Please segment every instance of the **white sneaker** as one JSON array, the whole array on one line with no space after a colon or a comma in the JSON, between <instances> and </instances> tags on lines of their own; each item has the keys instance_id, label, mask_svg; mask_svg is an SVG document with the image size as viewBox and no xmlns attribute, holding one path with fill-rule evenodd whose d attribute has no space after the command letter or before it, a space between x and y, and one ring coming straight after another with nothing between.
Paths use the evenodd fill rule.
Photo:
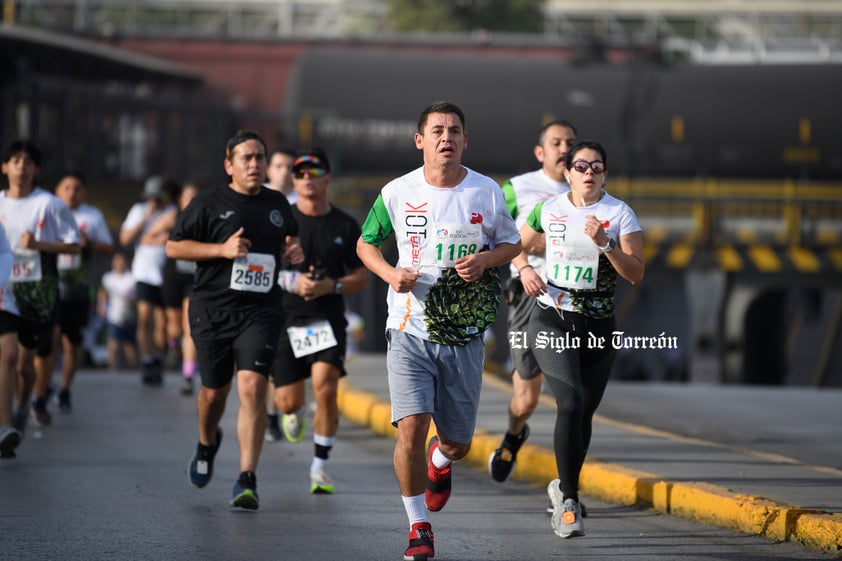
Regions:
<instances>
[{"instance_id":1,"label":"white sneaker","mask_svg":"<svg viewBox=\"0 0 842 561\"><path fill-rule=\"evenodd\" d=\"M297 443L301 442L304 438L306 426L306 419L301 415L297 413L292 413L290 414L284 414L281 421L281 425L285 436L290 442Z\"/></svg>"},{"instance_id":2,"label":"white sneaker","mask_svg":"<svg viewBox=\"0 0 842 561\"><path fill-rule=\"evenodd\" d=\"M585 535L581 508L578 502L573 499L568 499L564 500L561 492L559 488L559 479L555 479L547 486L547 492L552 503L553 507L553 513L551 519L551 525L554 531L559 537L564 538L576 537Z\"/></svg>"},{"instance_id":3,"label":"white sneaker","mask_svg":"<svg viewBox=\"0 0 842 561\"><path fill-rule=\"evenodd\" d=\"M319 471L311 471L310 474L311 483L310 492L313 494L333 494L335 490L333 482L323 469Z\"/></svg>"}]
</instances>

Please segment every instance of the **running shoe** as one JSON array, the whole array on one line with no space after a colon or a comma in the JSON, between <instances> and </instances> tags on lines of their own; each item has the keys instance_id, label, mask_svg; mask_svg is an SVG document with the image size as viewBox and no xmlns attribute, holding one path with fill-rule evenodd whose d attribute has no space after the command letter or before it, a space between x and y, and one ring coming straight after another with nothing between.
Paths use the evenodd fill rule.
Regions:
<instances>
[{"instance_id":1,"label":"running shoe","mask_svg":"<svg viewBox=\"0 0 842 561\"><path fill-rule=\"evenodd\" d=\"M418 522L413 524L408 536L409 544L404 555L404 561L426 561L434 557L434 536L429 522Z\"/></svg>"},{"instance_id":2,"label":"running shoe","mask_svg":"<svg viewBox=\"0 0 842 561\"><path fill-rule=\"evenodd\" d=\"M256 477L255 472L247 471L241 473L233 488L231 506L242 508L248 510L257 510L259 507L259 500L256 488Z\"/></svg>"},{"instance_id":3,"label":"running shoe","mask_svg":"<svg viewBox=\"0 0 842 561\"><path fill-rule=\"evenodd\" d=\"M57 395L56 399L59 410L63 413L68 413L72 412L72 408L69 389L61 389Z\"/></svg>"},{"instance_id":4,"label":"running shoe","mask_svg":"<svg viewBox=\"0 0 842 561\"><path fill-rule=\"evenodd\" d=\"M562 538L566 538L584 536L585 534L582 516L581 508L578 502L572 498L564 499L559 488L559 479L555 479L547 486L547 492L554 508L551 520L551 525L556 535Z\"/></svg>"},{"instance_id":5,"label":"running shoe","mask_svg":"<svg viewBox=\"0 0 842 561\"><path fill-rule=\"evenodd\" d=\"M189 481L194 487L201 488L205 487L211 480L213 473L213 461L221 443L223 434L221 428L217 428L216 439L215 443L209 447L204 446L199 443L191 459L188 467Z\"/></svg>"},{"instance_id":6,"label":"running shoe","mask_svg":"<svg viewBox=\"0 0 842 561\"><path fill-rule=\"evenodd\" d=\"M52 418L46 406L46 398L33 399L30 409L30 413L35 426L40 428L50 425Z\"/></svg>"},{"instance_id":7,"label":"running shoe","mask_svg":"<svg viewBox=\"0 0 842 561\"><path fill-rule=\"evenodd\" d=\"M310 478L311 482L310 491L311 494L333 494L335 490L334 484L330 478L326 473L324 469L317 471L310 471Z\"/></svg>"},{"instance_id":8,"label":"running shoe","mask_svg":"<svg viewBox=\"0 0 842 561\"><path fill-rule=\"evenodd\" d=\"M588 512L585 504L580 501L579 504L581 510L581 514L583 519L588 517ZM546 508L547 515L552 515L554 512L554 506L551 500Z\"/></svg>"},{"instance_id":9,"label":"running shoe","mask_svg":"<svg viewBox=\"0 0 842 561\"><path fill-rule=\"evenodd\" d=\"M141 365L141 380L144 385L153 386L161 386L163 383L163 373L164 367L160 358L155 358L144 361Z\"/></svg>"},{"instance_id":10,"label":"running shoe","mask_svg":"<svg viewBox=\"0 0 842 561\"><path fill-rule=\"evenodd\" d=\"M194 381L192 377L182 377L182 383L180 389L181 395L189 396L194 393Z\"/></svg>"},{"instance_id":11,"label":"running shoe","mask_svg":"<svg viewBox=\"0 0 842 561\"><path fill-rule=\"evenodd\" d=\"M283 432L287 440L294 443L298 443L302 441L304 437L306 428L306 420L303 415L297 413L284 414L281 421Z\"/></svg>"},{"instance_id":12,"label":"running shoe","mask_svg":"<svg viewBox=\"0 0 842 561\"><path fill-rule=\"evenodd\" d=\"M436 467L432 461L433 452L439 445L439 440L437 436L433 436L428 443L427 458L428 458L427 479L425 493L425 503L428 510L433 511L440 511L446 504L451 494L452 480L452 464L440 469Z\"/></svg>"},{"instance_id":13,"label":"running shoe","mask_svg":"<svg viewBox=\"0 0 842 561\"><path fill-rule=\"evenodd\" d=\"M267 425L264 440L271 442L283 440L284 436L280 426L280 418L279 414L267 414Z\"/></svg>"},{"instance_id":14,"label":"running shoe","mask_svg":"<svg viewBox=\"0 0 842 561\"><path fill-rule=\"evenodd\" d=\"M29 416L29 406L22 409L19 409L13 413L12 420L12 427L17 430L22 439L26 430L27 424L27 420Z\"/></svg>"},{"instance_id":15,"label":"running shoe","mask_svg":"<svg viewBox=\"0 0 842 561\"><path fill-rule=\"evenodd\" d=\"M0 458L15 458L16 454L15 450L21 441L21 434L17 429L11 426L8 426L0 428Z\"/></svg>"},{"instance_id":16,"label":"running shoe","mask_svg":"<svg viewBox=\"0 0 842 561\"><path fill-rule=\"evenodd\" d=\"M488 471L493 480L501 483L507 480L513 471L515 466L516 458L519 449L528 438L530 433L528 423L519 434L512 439L505 436L500 446L490 455L488 463Z\"/></svg>"}]
</instances>

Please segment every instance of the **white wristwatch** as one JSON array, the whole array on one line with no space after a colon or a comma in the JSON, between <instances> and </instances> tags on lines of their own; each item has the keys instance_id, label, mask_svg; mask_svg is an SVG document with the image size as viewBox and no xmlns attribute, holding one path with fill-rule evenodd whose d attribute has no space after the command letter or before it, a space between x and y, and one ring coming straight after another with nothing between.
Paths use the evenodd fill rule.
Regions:
<instances>
[{"instance_id":1,"label":"white wristwatch","mask_svg":"<svg viewBox=\"0 0 842 561\"><path fill-rule=\"evenodd\" d=\"M616 246L616 241L612 238L609 237L607 244L603 247L598 247L600 253L608 253L612 251Z\"/></svg>"}]
</instances>

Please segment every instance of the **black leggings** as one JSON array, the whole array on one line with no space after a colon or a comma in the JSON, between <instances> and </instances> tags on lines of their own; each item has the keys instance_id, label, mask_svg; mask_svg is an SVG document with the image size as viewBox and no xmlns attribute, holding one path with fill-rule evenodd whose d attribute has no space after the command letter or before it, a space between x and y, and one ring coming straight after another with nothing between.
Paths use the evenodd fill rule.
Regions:
<instances>
[{"instance_id":1,"label":"black leggings","mask_svg":"<svg viewBox=\"0 0 842 561\"><path fill-rule=\"evenodd\" d=\"M533 309L528 328L528 339L533 346L534 355L545 375L545 380L556 400L557 410L553 441L561 492L565 498L578 498L578 484L580 472L591 440L593 416L603 396L617 351L611 346L611 335L616 325L615 318L594 319L572 312L562 312L553 308L546 308L536 305ZM602 338L602 345L592 344L593 348L588 348L594 337ZM578 343L578 348L567 348L559 353L561 343L565 343L572 347Z\"/></svg>"}]
</instances>

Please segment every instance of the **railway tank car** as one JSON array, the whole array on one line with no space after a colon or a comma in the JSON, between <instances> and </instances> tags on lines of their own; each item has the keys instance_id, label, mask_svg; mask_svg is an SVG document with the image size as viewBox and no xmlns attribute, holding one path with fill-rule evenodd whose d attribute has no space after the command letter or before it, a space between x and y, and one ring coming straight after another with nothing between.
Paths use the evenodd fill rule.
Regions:
<instances>
[{"instance_id":1,"label":"railway tank car","mask_svg":"<svg viewBox=\"0 0 842 561\"><path fill-rule=\"evenodd\" d=\"M289 134L306 142L325 145L337 154L345 170L360 173L398 172L420 163L411 138L419 110L434 100L445 99L458 103L466 112L469 146L465 156L466 164L485 173L506 175L535 168L531 150L539 124L553 117L573 120L582 138L599 139L610 150L612 175L630 177L652 177L838 180L842 173L842 104L838 103L842 85L842 65L695 65L687 63L636 62L620 64L594 62L572 63L556 59L430 53L324 47L303 49L290 76L285 97L286 115L292 115Z\"/></svg>"}]
</instances>

